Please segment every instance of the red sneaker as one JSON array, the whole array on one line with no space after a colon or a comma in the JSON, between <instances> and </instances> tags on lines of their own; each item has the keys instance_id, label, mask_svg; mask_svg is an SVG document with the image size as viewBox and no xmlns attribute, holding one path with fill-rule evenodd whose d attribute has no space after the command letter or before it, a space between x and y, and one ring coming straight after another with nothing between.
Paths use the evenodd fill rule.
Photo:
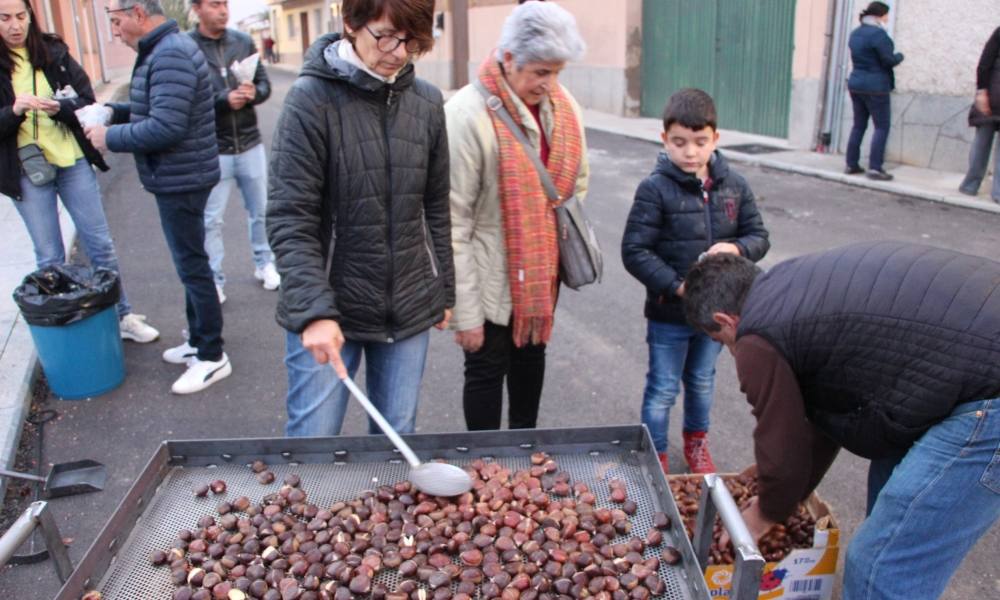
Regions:
<instances>
[{"instance_id":1,"label":"red sneaker","mask_svg":"<svg viewBox=\"0 0 1000 600\"><path fill-rule=\"evenodd\" d=\"M712 473L716 472L716 468L714 464L708 448L707 432L701 431L689 432L684 430L683 434L684 446L683 450L685 459L692 473L700 474L705 473Z\"/></svg>"},{"instance_id":2,"label":"red sneaker","mask_svg":"<svg viewBox=\"0 0 1000 600\"><path fill-rule=\"evenodd\" d=\"M669 461L668 456L666 452L661 452L657 454L662 470L664 474L669 474Z\"/></svg>"}]
</instances>

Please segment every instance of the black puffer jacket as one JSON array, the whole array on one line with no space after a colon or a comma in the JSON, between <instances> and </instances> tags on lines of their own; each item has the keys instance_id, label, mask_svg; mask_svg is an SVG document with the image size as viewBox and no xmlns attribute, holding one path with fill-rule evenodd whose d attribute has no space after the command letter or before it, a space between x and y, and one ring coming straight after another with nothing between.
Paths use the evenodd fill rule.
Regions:
<instances>
[{"instance_id":1,"label":"black puffer jacket","mask_svg":"<svg viewBox=\"0 0 1000 600\"><path fill-rule=\"evenodd\" d=\"M321 37L308 52L305 67L287 95L275 132L271 155L267 220L268 236L282 280L277 315L278 323L291 332L300 332L313 321L326 318L337 321L348 340L385 342L413 336L442 320L445 309L454 305L454 272L450 233L448 151L441 92L415 76L412 64L405 68L390 85L337 58L328 64L323 51L337 41L336 34Z\"/></svg>"},{"instance_id":2,"label":"black puffer jacket","mask_svg":"<svg viewBox=\"0 0 1000 600\"><path fill-rule=\"evenodd\" d=\"M738 336L755 334L764 337L783 355L797 378L810 420L846 449L868 458L891 456L905 450L928 429L945 418L958 403L1000 397L1000 262L927 246L896 242L878 242L858 244L782 262L755 281L742 308Z\"/></svg>"},{"instance_id":3,"label":"black puffer jacket","mask_svg":"<svg viewBox=\"0 0 1000 600\"><path fill-rule=\"evenodd\" d=\"M701 181L694 175L684 172L671 162L665 153L661 152L654 171L638 186L622 240L621 251L625 268L646 287L647 295L644 312L647 319L675 323L686 323L682 299L675 294L691 266L701 254L717 242L728 242L739 246L742 256L756 262L763 258L770 246L769 239L749 185L743 177L729 169L728 162L719 152L714 153L710 166L711 189L703 190Z\"/></svg>"},{"instance_id":4,"label":"black puffer jacket","mask_svg":"<svg viewBox=\"0 0 1000 600\"><path fill-rule=\"evenodd\" d=\"M227 29L221 38L213 39L204 36L195 28L189 34L203 52L210 67L212 85L215 96L216 133L220 154L240 154L262 142L254 106L261 104L270 97L271 87L264 65L264 61L260 59L253 80L256 91L255 99L236 112L231 108L228 98L230 92L238 87L240 83L230 70L231 65L256 53L256 48L251 37L243 32Z\"/></svg>"},{"instance_id":5,"label":"black puffer jacket","mask_svg":"<svg viewBox=\"0 0 1000 600\"><path fill-rule=\"evenodd\" d=\"M77 98L59 100L60 110L52 119L67 127L73 134L89 163L106 172L109 168L101 155L86 138L74 111L95 102L95 95L90 81L85 71L71 56L65 43L53 36L46 36L45 41L50 60L43 72L51 90L59 90L70 84L77 94ZM15 97L11 77L6 74L0 74L0 147L2 151L0 161L0 192L20 201L22 191L20 185L21 167L17 152L17 136L21 125L30 113L20 116L14 115L13 108Z\"/></svg>"},{"instance_id":6,"label":"black puffer jacket","mask_svg":"<svg viewBox=\"0 0 1000 600\"><path fill-rule=\"evenodd\" d=\"M168 20L139 40L137 57L130 86L129 103L108 104L114 109L113 125L108 128L106 142L110 151L133 153L142 185L149 192L155 194L185 193L213 187L220 179L218 148L215 137L214 96L211 86L209 69L202 52L190 37L180 33L176 21Z\"/></svg>"}]
</instances>

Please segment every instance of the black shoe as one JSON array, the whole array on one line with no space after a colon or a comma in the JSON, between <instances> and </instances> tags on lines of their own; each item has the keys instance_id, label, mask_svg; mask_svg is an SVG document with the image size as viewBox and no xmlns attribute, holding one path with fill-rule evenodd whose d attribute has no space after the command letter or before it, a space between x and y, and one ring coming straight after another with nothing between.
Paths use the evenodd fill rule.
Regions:
<instances>
[{"instance_id":1,"label":"black shoe","mask_svg":"<svg viewBox=\"0 0 1000 600\"><path fill-rule=\"evenodd\" d=\"M894 176L881 169L869 169L866 174L869 179L880 181L889 181L894 179Z\"/></svg>"},{"instance_id":2,"label":"black shoe","mask_svg":"<svg viewBox=\"0 0 1000 600\"><path fill-rule=\"evenodd\" d=\"M961 194L969 196L974 197L978 196L978 191L974 191L963 188L960 187L958 190Z\"/></svg>"},{"instance_id":3,"label":"black shoe","mask_svg":"<svg viewBox=\"0 0 1000 600\"><path fill-rule=\"evenodd\" d=\"M848 175L852 175L861 174L865 172L861 167L855 166L849 166L845 168L844 173Z\"/></svg>"}]
</instances>

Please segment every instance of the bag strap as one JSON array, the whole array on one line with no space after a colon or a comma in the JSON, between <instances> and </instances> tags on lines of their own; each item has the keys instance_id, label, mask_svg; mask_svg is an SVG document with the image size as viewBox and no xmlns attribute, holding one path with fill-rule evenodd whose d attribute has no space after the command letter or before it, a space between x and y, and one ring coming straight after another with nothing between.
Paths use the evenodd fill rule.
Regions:
<instances>
[{"instance_id":1,"label":"bag strap","mask_svg":"<svg viewBox=\"0 0 1000 600\"><path fill-rule=\"evenodd\" d=\"M559 195L548 171L542 162L537 150L533 147L521 128L514 120L503 104L502 100L487 89L481 80L477 79L474 84L485 99L487 108L497 115L523 147L534 165L547 196L551 203L555 204L563 200Z\"/></svg>"},{"instance_id":2,"label":"bag strap","mask_svg":"<svg viewBox=\"0 0 1000 600\"><path fill-rule=\"evenodd\" d=\"M38 116L37 109L32 110L33 120L33 137L34 141L38 141ZM33 90L33 95L37 97L37 71L29 61L29 66L32 70L33 80L32 78Z\"/></svg>"}]
</instances>

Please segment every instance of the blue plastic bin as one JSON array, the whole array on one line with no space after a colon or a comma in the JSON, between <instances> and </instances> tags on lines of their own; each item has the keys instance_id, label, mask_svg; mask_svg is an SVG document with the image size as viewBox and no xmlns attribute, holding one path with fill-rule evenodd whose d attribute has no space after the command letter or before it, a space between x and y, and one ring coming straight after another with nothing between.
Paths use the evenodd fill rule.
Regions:
<instances>
[{"instance_id":1,"label":"blue plastic bin","mask_svg":"<svg viewBox=\"0 0 1000 600\"><path fill-rule=\"evenodd\" d=\"M59 326L28 325L50 388L53 393L66 400L76 400L103 394L117 387L123 382L125 375L124 355L117 314L114 305L75 323Z\"/></svg>"}]
</instances>

